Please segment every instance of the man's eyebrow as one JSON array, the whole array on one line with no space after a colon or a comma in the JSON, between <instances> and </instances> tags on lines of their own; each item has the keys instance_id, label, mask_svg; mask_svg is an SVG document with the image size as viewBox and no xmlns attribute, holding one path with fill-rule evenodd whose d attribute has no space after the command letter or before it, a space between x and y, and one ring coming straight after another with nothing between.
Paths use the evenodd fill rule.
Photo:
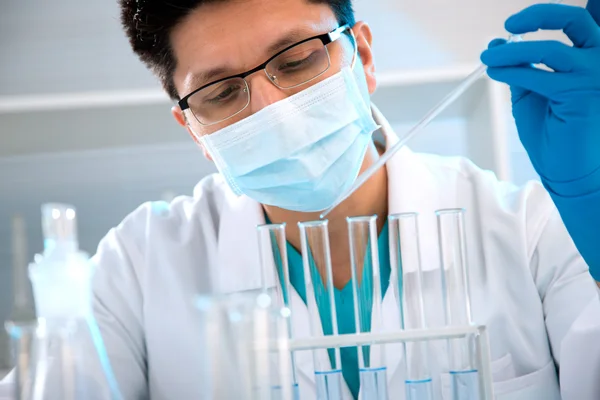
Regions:
<instances>
[{"instance_id":1,"label":"man's eyebrow","mask_svg":"<svg viewBox=\"0 0 600 400\"><path fill-rule=\"evenodd\" d=\"M205 71L200 72L193 75L189 83L194 87L199 88L216 80L220 76L224 76L233 74L232 69L221 66Z\"/></svg>"},{"instance_id":2,"label":"man's eyebrow","mask_svg":"<svg viewBox=\"0 0 600 400\"><path fill-rule=\"evenodd\" d=\"M265 61L270 57L287 47L317 34L306 28L297 28L288 32L283 36L279 38L268 46L265 55ZM232 68L221 66L200 72L193 75L190 81L192 86L198 88L215 81L220 77L224 77L234 75L243 71L234 72Z\"/></svg>"},{"instance_id":3,"label":"man's eyebrow","mask_svg":"<svg viewBox=\"0 0 600 400\"><path fill-rule=\"evenodd\" d=\"M268 46L267 51L268 55L273 55L287 47L310 37L317 35L309 30L300 28L296 28L288 32L283 36L279 38L274 42Z\"/></svg>"}]
</instances>

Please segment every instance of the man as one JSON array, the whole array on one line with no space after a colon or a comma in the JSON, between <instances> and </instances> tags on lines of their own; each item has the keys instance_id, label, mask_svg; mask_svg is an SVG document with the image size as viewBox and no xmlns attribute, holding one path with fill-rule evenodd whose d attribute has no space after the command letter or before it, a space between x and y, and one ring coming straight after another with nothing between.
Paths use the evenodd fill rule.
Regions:
<instances>
[{"instance_id":1,"label":"man","mask_svg":"<svg viewBox=\"0 0 600 400\"><path fill-rule=\"evenodd\" d=\"M94 310L118 381L125 399L190 399L200 397L203 389L196 380L206 350L196 344L201 333L193 296L210 290L219 293L248 292L261 288L255 227L266 222L287 224L288 250L297 255L300 244L297 222L313 220L379 156L370 136L381 125L388 146L397 139L385 119L369 100L377 85L370 27L362 22L355 22L350 0L195 0L147 1L121 0L122 21L133 48L145 64L156 73L169 95L179 103L171 111L221 173L201 180L192 198L179 197L170 204L144 204L102 240L96 258ZM386 215L402 212L420 212L423 265L438 265L434 210L445 208L466 208L474 321L489 326L495 391L501 399L591 399L600 397L592 367L600 354L590 333L600 331L600 302L588 268L572 242L546 190L534 182L520 189L503 183L466 160L415 154L405 149L328 216L335 289L342 294L350 279L346 216L377 215L380 245L386 243ZM565 66L555 44L550 58L534 45L495 43L483 56L492 77L514 84L515 112L520 134L548 186L588 174L592 156L573 161L575 175L561 176L533 137L548 128L548 99L557 104L562 124L576 124L588 135L595 120L590 106L598 103L598 92L567 89L583 81L562 80L567 73L550 76L522 65L546 61L556 70L582 70L588 84L597 83L592 62L600 45L600 34L589 13L565 5L528 8L506 24L516 34L541 28L564 29L591 57L577 55ZM295 337L309 336L304 282L297 280L291 298ZM301 353L296 358L301 399L315 398L314 372L311 357ZM345 398L356 398L360 390L354 352L348 350L342 360ZM402 397L404 380L399 352L386 352L389 392ZM383 325L374 331L399 330L398 308L384 280ZM303 267L290 260L290 274ZM548 94L551 83L560 87Z\"/></svg>"}]
</instances>

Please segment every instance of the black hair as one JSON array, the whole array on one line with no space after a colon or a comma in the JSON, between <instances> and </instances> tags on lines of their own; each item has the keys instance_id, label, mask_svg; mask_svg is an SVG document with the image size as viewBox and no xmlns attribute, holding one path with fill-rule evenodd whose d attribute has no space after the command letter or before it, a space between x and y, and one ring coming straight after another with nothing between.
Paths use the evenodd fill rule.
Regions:
<instances>
[{"instance_id":1,"label":"black hair","mask_svg":"<svg viewBox=\"0 0 600 400\"><path fill-rule=\"evenodd\" d=\"M179 96L175 88L173 80L173 75L176 65L170 42L170 35L174 28L190 13L203 4L228 1L229 0L118 0L121 11L121 22L134 52L138 55L140 59L160 80L164 89L173 100L179 100ZM352 6L352 0L305 0L311 3L328 4L333 11L340 25L347 24L351 26L355 23L354 12Z\"/></svg>"}]
</instances>

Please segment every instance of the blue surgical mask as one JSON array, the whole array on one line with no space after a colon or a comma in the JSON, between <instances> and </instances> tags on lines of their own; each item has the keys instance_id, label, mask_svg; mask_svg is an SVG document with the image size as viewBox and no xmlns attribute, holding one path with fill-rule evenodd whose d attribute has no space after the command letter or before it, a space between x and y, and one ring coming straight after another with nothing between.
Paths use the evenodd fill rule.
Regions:
<instances>
[{"instance_id":1,"label":"blue surgical mask","mask_svg":"<svg viewBox=\"0 0 600 400\"><path fill-rule=\"evenodd\" d=\"M239 195L244 194L263 204L301 212L316 212L328 208L356 179L373 133L378 127L372 117L363 69L359 63L358 69L344 68L341 72L318 83L292 96L273 104L238 122L214 133L199 138L233 191Z\"/></svg>"}]
</instances>

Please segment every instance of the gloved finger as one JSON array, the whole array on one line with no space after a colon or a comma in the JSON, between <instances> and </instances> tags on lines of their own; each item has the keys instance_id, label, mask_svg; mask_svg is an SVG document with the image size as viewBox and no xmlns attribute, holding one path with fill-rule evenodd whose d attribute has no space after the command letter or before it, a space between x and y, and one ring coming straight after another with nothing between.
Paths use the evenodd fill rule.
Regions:
<instances>
[{"instance_id":1,"label":"gloved finger","mask_svg":"<svg viewBox=\"0 0 600 400\"><path fill-rule=\"evenodd\" d=\"M513 86L512 85L511 90L512 102L514 104L521 99L530 93L532 93L528 90ZM507 39L497 38L489 42L488 49L492 49L496 47L504 45L508 43ZM483 58L483 53L482 56Z\"/></svg>"},{"instance_id":2,"label":"gloved finger","mask_svg":"<svg viewBox=\"0 0 600 400\"><path fill-rule=\"evenodd\" d=\"M495 47L484 51L481 56L481 61L489 67L509 67L520 66L530 64L543 64L558 72L571 72L586 67L586 63L581 61L578 51L584 50L574 48L558 41L527 41L523 42L517 42Z\"/></svg>"},{"instance_id":3,"label":"gloved finger","mask_svg":"<svg viewBox=\"0 0 600 400\"><path fill-rule=\"evenodd\" d=\"M555 94L559 92L564 91L566 87L569 87L570 80L569 74L563 74L542 70L528 66L523 66L519 67L494 67L488 68L488 74L491 79L508 84L508 85L537 93L545 97L550 98Z\"/></svg>"},{"instance_id":4,"label":"gloved finger","mask_svg":"<svg viewBox=\"0 0 600 400\"><path fill-rule=\"evenodd\" d=\"M589 0L587 5L587 9L590 14L597 24L600 26L600 0Z\"/></svg>"},{"instance_id":5,"label":"gloved finger","mask_svg":"<svg viewBox=\"0 0 600 400\"><path fill-rule=\"evenodd\" d=\"M508 31L514 34L522 34L530 32L534 32L540 29L557 30L563 30L576 47L588 48L589 47L600 47L600 28L587 10L580 7L569 6L556 4L538 4L527 8L519 13L512 16L506 21L505 26Z\"/></svg>"},{"instance_id":6,"label":"gloved finger","mask_svg":"<svg viewBox=\"0 0 600 400\"><path fill-rule=\"evenodd\" d=\"M488 49L490 49L507 43L507 41L506 39L498 38L493 40L488 44Z\"/></svg>"}]
</instances>

